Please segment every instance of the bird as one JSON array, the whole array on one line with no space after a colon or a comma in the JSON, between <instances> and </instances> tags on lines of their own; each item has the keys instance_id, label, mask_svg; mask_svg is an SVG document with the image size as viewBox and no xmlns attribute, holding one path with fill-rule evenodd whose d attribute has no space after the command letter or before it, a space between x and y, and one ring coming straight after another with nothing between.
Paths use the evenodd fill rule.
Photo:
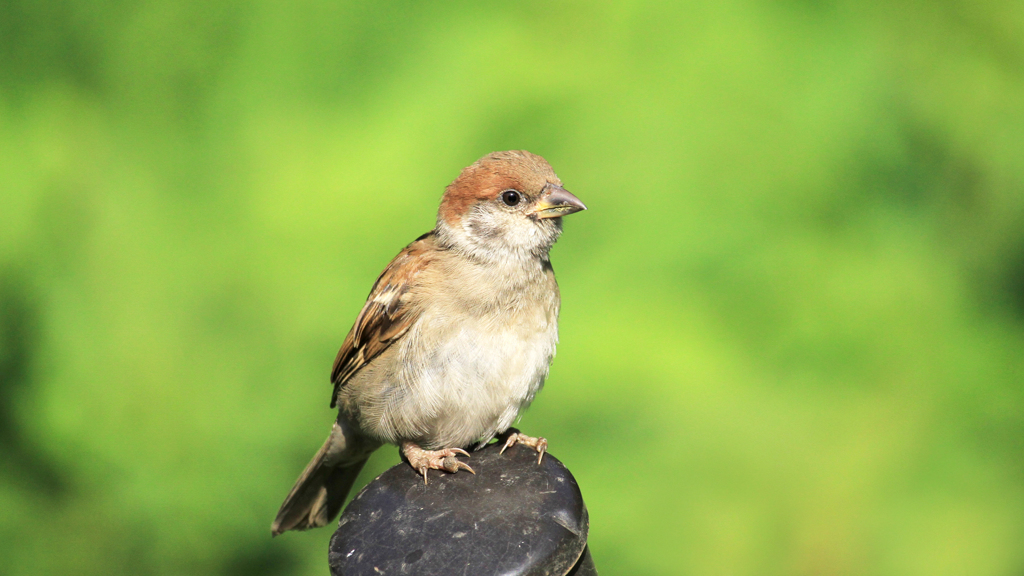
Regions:
<instances>
[{"instance_id":1,"label":"bird","mask_svg":"<svg viewBox=\"0 0 1024 576\"><path fill-rule=\"evenodd\" d=\"M480 448L496 438L507 448L519 442L537 451L539 464L547 448L546 438L526 436L511 427L542 387L555 354L560 295L548 253L562 232L562 217L586 209L582 201L566 190L546 159L521 149L488 154L464 169L443 193L434 229L409 244L384 268L346 337L333 364L331 407L339 411L328 438L296 481L271 526L272 535L324 526L338 514L357 476L372 452L385 444L397 445L403 458L427 481L428 470L476 472L458 456L470 457L465 448Z\"/></svg>"}]
</instances>

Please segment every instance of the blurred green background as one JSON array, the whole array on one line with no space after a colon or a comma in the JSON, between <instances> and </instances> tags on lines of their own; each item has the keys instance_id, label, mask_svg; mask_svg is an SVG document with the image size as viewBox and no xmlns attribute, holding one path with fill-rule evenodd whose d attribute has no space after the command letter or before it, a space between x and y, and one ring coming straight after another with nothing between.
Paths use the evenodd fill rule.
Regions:
<instances>
[{"instance_id":1,"label":"blurred green background","mask_svg":"<svg viewBox=\"0 0 1024 576\"><path fill-rule=\"evenodd\" d=\"M465 165L494 150L524 148L545 156L590 210L570 218L552 256L562 289L561 345L550 379L520 427L544 437L581 483L591 513L591 547L602 575L1021 575L1024 568L1024 12L1019 1L726 0L715 2L321 2L2 0L0 21L0 574L326 575L327 529L269 540L269 527L278 505L331 426L328 375L334 355L379 271L404 244L431 228L441 191ZM376 453L360 484L399 460L390 446Z\"/></svg>"}]
</instances>

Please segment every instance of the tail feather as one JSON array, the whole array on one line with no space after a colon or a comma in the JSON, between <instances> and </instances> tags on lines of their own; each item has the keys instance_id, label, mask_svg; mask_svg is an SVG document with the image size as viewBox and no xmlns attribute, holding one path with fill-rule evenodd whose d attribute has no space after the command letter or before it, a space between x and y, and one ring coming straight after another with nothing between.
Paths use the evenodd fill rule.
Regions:
<instances>
[{"instance_id":1,"label":"tail feather","mask_svg":"<svg viewBox=\"0 0 1024 576\"><path fill-rule=\"evenodd\" d=\"M368 453L361 453L360 458L339 458L338 449L340 429L335 424L335 429L305 469L284 501L272 525L272 535L276 536L288 530L304 530L323 526L330 522L339 512L359 473L368 459Z\"/></svg>"}]
</instances>

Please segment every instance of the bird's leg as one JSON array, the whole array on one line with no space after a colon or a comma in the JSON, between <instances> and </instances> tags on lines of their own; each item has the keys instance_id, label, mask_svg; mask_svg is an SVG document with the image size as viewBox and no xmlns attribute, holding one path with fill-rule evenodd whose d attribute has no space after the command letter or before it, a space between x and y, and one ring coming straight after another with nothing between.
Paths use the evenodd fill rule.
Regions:
<instances>
[{"instance_id":1,"label":"bird's leg","mask_svg":"<svg viewBox=\"0 0 1024 576\"><path fill-rule=\"evenodd\" d=\"M427 471L431 469L442 470L453 473L463 469L475 474L474 470L464 462L457 460L456 455L460 454L469 457L469 453L459 448L452 448L431 451L423 449L411 441L402 441L401 446L401 452L412 467L423 476L425 485L427 481Z\"/></svg>"},{"instance_id":2,"label":"bird's leg","mask_svg":"<svg viewBox=\"0 0 1024 576\"><path fill-rule=\"evenodd\" d=\"M510 428L501 436L505 437L505 441L500 453L504 453L504 451L518 443L520 443L535 449L538 453L538 464L540 464L547 449L548 443L546 439L542 437L532 437L524 435L514 428Z\"/></svg>"}]
</instances>

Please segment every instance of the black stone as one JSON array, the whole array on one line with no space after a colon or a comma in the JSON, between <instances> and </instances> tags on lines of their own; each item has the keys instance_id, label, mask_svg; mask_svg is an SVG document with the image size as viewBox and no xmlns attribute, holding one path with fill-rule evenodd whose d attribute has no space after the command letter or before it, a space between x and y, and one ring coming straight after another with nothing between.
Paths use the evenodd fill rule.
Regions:
<instances>
[{"instance_id":1,"label":"black stone","mask_svg":"<svg viewBox=\"0 0 1024 576\"><path fill-rule=\"evenodd\" d=\"M347 507L330 542L329 561L333 576L369 576L411 574L426 576L479 575L597 575L589 552L585 552L589 520L579 487L570 472L555 458L548 453L538 466L537 453L528 447L516 446L499 455L500 446L493 444L462 458L474 468L476 476L464 470L454 474L429 470L427 486L407 463L398 464L368 484Z\"/></svg>"}]
</instances>

